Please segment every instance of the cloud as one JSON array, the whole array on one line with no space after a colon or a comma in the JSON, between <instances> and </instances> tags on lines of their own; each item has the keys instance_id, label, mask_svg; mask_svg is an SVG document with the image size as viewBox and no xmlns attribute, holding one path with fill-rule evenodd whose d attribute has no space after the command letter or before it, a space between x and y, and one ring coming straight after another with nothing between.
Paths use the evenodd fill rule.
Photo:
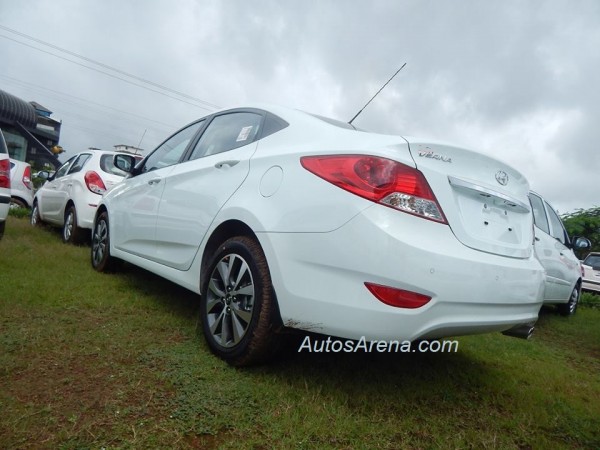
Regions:
<instances>
[{"instance_id":1,"label":"cloud","mask_svg":"<svg viewBox=\"0 0 600 450\"><path fill-rule=\"evenodd\" d=\"M600 183L597 179L600 105L600 3L592 0L578 2L576 7L568 1L499 2L389 1L364 2L354 1L285 2L277 1L194 1L81 2L64 0L19 2L0 0L0 24L23 32L136 75L221 106L242 104L249 101L275 102L348 121L405 61L409 64L356 121L357 126L382 132L426 136L457 142L503 159L526 174L534 188L549 199L561 212L599 204ZM204 109L158 94L0 38L0 58L11 63L0 71L0 86L9 92L49 107L63 122L62 145L73 153L90 146L109 148L120 143L136 145L145 131L142 147L152 148L176 129L208 112ZM72 95L84 100L77 101L62 94ZM96 106L87 100L119 110ZM0 35L17 38L1 30Z\"/></svg>"}]
</instances>

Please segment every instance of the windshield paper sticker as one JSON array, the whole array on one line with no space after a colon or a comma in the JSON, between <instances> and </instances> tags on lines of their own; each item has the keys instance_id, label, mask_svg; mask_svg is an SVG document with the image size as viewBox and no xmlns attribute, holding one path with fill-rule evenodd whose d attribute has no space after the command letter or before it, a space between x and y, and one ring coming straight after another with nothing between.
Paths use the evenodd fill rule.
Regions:
<instances>
[{"instance_id":1,"label":"windshield paper sticker","mask_svg":"<svg viewBox=\"0 0 600 450\"><path fill-rule=\"evenodd\" d=\"M236 140L236 142L245 141L247 140L253 127L254 126L247 126L242 128Z\"/></svg>"}]
</instances>

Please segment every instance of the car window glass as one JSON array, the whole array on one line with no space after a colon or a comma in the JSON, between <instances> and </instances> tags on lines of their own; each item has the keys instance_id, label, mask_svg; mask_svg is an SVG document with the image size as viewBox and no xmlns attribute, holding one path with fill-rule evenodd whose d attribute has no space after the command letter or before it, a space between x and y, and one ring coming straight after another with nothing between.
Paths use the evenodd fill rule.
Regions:
<instances>
[{"instance_id":1,"label":"car window glass","mask_svg":"<svg viewBox=\"0 0 600 450\"><path fill-rule=\"evenodd\" d=\"M178 163L182 155L190 141L194 136L204 122L204 119L191 125L177 133L162 144L147 158L142 169L142 172L146 172L151 171L172 165Z\"/></svg>"},{"instance_id":2,"label":"car window glass","mask_svg":"<svg viewBox=\"0 0 600 450\"><path fill-rule=\"evenodd\" d=\"M584 261L583 263L596 269L600 269L600 255L589 255Z\"/></svg>"},{"instance_id":3,"label":"car window glass","mask_svg":"<svg viewBox=\"0 0 600 450\"><path fill-rule=\"evenodd\" d=\"M54 176L54 180L60 178L65 175L74 161L76 157L72 157L60 167L59 168L56 172Z\"/></svg>"},{"instance_id":4,"label":"car window glass","mask_svg":"<svg viewBox=\"0 0 600 450\"><path fill-rule=\"evenodd\" d=\"M552 229L551 235L557 239L564 244L566 243L565 231L563 227L562 223L560 219L556 213L548 203L545 204L548 210L548 214L550 219L550 222Z\"/></svg>"},{"instance_id":5,"label":"car window glass","mask_svg":"<svg viewBox=\"0 0 600 450\"><path fill-rule=\"evenodd\" d=\"M536 195L530 194L529 196L534 218L534 222L536 226L545 232L550 234L548 222L544 208L542 199Z\"/></svg>"},{"instance_id":6,"label":"car window glass","mask_svg":"<svg viewBox=\"0 0 600 450\"><path fill-rule=\"evenodd\" d=\"M81 171L82 169L90 158L91 158L91 154L81 154L71 166L68 172L70 174L72 174Z\"/></svg>"},{"instance_id":7,"label":"car window glass","mask_svg":"<svg viewBox=\"0 0 600 450\"><path fill-rule=\"evenodd\" d=\"M100 158L100 166L101 170L107 173L124 177L128 174L114 166L114 154L103 154Z\"/></svg>"},{"instance_id":8,"label":"car window glass","mask_svg":"<svg viewBox=\"0 0 600 450\"><path fill-rule=\"evenodd\" d=\"M216 117L212 120L196 145L190 157L190 160L220 153L246 145L254 141L257 135L262 118L259 114L244 112L238 112L221 115Z\"/></svg>"}]
</instances>

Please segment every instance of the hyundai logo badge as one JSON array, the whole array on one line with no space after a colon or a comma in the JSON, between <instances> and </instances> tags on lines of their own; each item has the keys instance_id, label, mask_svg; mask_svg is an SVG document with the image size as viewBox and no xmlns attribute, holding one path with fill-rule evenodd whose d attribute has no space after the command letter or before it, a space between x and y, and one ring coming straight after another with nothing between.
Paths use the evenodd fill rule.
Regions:
<instances>
[{"instance_id":1,"label":"hyundai logo badge","mask_svg":"<svg viewBox=\"0 0 600 450\"><path fill-rule=\"evenodd\" d=\"M507 173L503 171L498 171L495 176L496 179L499 184L503 186L506 186L508 182L509 178Z\"/></svg>"}]
</instances>

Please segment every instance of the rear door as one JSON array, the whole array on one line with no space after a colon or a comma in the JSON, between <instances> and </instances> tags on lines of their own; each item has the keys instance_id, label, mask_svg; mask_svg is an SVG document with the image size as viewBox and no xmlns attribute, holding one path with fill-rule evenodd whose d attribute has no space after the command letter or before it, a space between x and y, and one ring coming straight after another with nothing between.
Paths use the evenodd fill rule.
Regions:
<instances>
[{"instance_id":1,"label":"rear door","mask_svg":"<svg viewBox=\"0 0 600 450\"><path fill-rule=\"evenodd\" d=\"M187 161L174 167L164 178L164 188L158 209L156 229L157 261L174 268L182 270L189 268L204 236L218 212L243 182L249 171L249 161L257 147L257 139L264 115L256 111L234 111L215 116L208 125L198 141L191 150Z\"/></svg>"}]
</instances>

